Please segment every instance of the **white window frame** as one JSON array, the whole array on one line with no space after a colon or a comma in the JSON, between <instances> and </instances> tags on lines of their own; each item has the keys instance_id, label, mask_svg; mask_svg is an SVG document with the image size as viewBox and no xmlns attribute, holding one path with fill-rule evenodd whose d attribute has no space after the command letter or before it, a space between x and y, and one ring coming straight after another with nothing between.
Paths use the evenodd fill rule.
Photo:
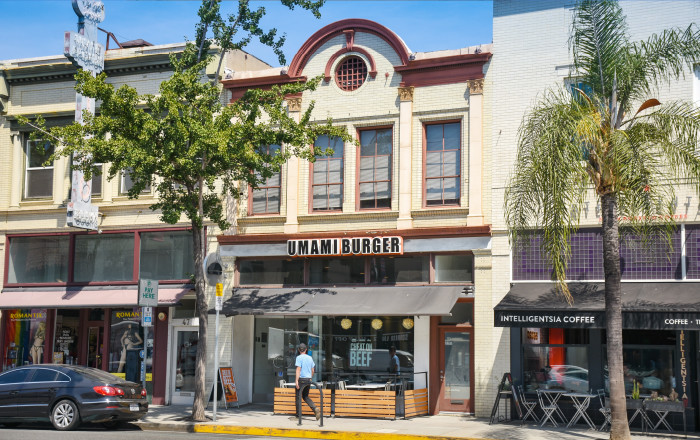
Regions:
<instances>
[{"instance_id":1,"label":"white window frame","mask_svg":"<svg viewBox=\"0 0 700 440\"><path fill-rule=\"evenodd\" d=\"M120 181L119 194L123 196L128 194L129 188L126 188L126 181L125 177L126 177L127 170L122 170L121 172ZM151 193L151 186L150 184L140 193L142 194L146 194Z\"/></svg>"},{"instance_id":2,"label":"white window frame","mask_svg":"<svg viewBox=\"0 0 700 440\"><path fill-rule=\"evenodd\" d=\"M45 170L49 169L52 170L52 178L53 176L54 165L53 162L50 166L42 167L30 167L31 151L32 147L30 145L42 142L47 142L44 140L35 140L27 139L25 146L25 159L24 176L23 199L48 199L53 197L54 190L53 185L53 177L51 181L51 190L49 195L36 197L28 195L29 181L30 171Z\"/></svg>"}]
</instances>

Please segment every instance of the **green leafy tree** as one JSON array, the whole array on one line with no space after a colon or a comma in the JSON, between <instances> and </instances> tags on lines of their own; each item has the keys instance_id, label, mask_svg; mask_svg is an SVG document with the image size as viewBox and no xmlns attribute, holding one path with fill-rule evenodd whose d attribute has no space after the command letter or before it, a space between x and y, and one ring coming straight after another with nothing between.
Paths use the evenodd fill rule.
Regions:
<instances>
[{"instance_id":1,"label":"green leafy tree","mask_svg":"<svg viewBox=\"0 0 700 440\"><path fill-rule=\"evenodd\" d=\"M570 236L577 230L584 199L592 190L602 206L602 219L608 366L612 416L611 439L629 439L623 375L619 215L634 219L630 224L631 232L653 240L656 231L661 230L667 238L672 228L674 182L687 182L700 192L700 159L697 152L700 129L700 115L690 102L661 102L653 96L660 86L690 73L700 58L700 34L694 24L686 29L667 30L640 42L630 42L623 13L617 2L609 0L583 0L576 5L570 43L573 56L576 80L584 85L571 91L563 87L547 91L524 119L519 134L517 161L506 190L505 201L506 218L514 245L535 231L543 237L542 248L552 265L554 278L561 293L571 302L571 295L565 283L567 265L571 255Z\"/></svg>"},{"instance_id":2,"label":"green leafy tree","mask_svg":"<svg viewBox=\"0 0 700 440\"><path fill-rule=\"evenodd\" d=\"M251 90L233 104L223 106L218 79L222 64L220 56L224 51L244 48L255 37L278 54L280 63L285 63L281 48L285 37L277 38L275 29L264 31L258 26L266 9L251 10L247 1L239 1L237 12L224 19L220 13L218 0L204 0L200 9L195 41L189 42L180 57L170 56L174 75L161 83L158 95L139 95L134 88L125 85L116 90L106 82L104 72L95 78L81 70L76 76L76 91L101 102L98 116L84 114L85 123L46 129L40 120L33 122L41 136L49 136L60 143L56 156L73 155L75 166L83 170L87 177L96 172L95 163L109 163L108 178L112 179L127 169L134 184L127 194L136 199L149 184L155 188L158 197L150 208L160 212L162 221L173 225L185 217L191 222L193 241L197 314L199 318L199 341L196 354L195 393L192 415L194 421L205 421L205 380L208 310L203 269L204 247L204 229L207 224L216 224L222 231L230 227L225 211L226 197L239 198L249 186L255 188L278 171L291 154L312 161L318 152L309 147L318 135L325 134L350 139L348 134L328 121L324 124L310 123L313 103L298 122L287 113L285 96L315 89L321 78L304 83L288 84L265 91ZM296 6L309 10L318 17L322 1L282 0L283 4L292 9ZM217 74L210 81L204 74L209 63L217 63ZM279 154L267 154L264 146L275 144L285 146Z\"/></svg>"}]
</instances>

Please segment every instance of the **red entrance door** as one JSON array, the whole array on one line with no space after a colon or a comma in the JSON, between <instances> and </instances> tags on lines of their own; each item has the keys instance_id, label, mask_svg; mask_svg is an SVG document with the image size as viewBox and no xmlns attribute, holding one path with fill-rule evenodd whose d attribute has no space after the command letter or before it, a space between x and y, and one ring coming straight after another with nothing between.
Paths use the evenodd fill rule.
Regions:
<instances>
[{"instance_id":1,"label":"red entrance door","mask_svg":"<svg viewBox=\"0 0 700 440\"><path fill-rule=\"evenodd\" d=\"M439 328L439 382L438 411L449 412L473 412L473 340L471 328L454 326L444 327Z\"/></svg>"}]
</instances>

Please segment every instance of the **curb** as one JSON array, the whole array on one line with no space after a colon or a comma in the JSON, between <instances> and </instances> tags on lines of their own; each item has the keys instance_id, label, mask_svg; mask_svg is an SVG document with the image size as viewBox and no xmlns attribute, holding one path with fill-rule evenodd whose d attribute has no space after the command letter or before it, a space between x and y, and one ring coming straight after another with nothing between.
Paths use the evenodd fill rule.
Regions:
<instances>
[{"instance_id":1,"label":"curb","mask_svg":"<svg viewBox=\"0 0 700 440\"><path fill-rule=\"evenodd\" d=\"M153 430L198 433L223 434L280 437L307 438L333 440L367 440L371 439L392 440L493 440L484 438L442 436L420 435L392 433L349 431L341 431L317 429L274 428L266 427L238 426L191 423L156 423L142 422L136 424L143 430Z\"/></svg>"}]
</instances>

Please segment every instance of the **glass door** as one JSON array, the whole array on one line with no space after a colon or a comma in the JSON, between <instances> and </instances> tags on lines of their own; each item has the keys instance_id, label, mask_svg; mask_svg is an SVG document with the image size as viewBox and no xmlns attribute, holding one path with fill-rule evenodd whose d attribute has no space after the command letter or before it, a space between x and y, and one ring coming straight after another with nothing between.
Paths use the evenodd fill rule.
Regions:
<instances>
[{"instance_id":1,"label":"glass door","mask_svg":"<svg viewBox=\"0 0 700 440\"><path fill-rule=\"evenodd\" d=\"M471 385L473 381L472 354L472 331L456 327L440 328L440 355L439 360L440 388L438 401L439 411L474 412L471 404L473 391Z\"/></svg>"},{"instance_id":2,"label":"glass door","mask_svg":"<svg viewBox=\"0 0 700 440\"><path fill-rule=\"evenodd\" d=\"M102 369L103 344L104 326L100 325L101 326L90 326L88 329L88 335L87 366L95 368Z\"/></svg>"},{"instance_id":3,"label":"glass door","mask_svg":"<svg viewBox=\"0 0 700 440\"><path fill-rule=\"evenodd\" d=\"M171 395L171 404L192 404L194 399L195 387L196 354L198 343L198 331L196 327L174 327L173 341L175 342L172 354Z\"/></svg>"}]
</instances>

